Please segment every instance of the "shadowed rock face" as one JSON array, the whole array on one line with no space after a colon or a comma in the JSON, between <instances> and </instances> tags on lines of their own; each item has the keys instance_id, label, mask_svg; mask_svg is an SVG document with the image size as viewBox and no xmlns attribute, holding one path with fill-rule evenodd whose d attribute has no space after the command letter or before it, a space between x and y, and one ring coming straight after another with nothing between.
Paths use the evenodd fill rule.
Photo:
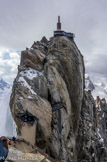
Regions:
<instances>
[{"instance_id":1,"label":"shadowed rock face","mask_svg":"<svg viewBox=\"0 0 107 162\"><path fill-rule=\"evenodd\" d=\"M50 142L50 146L49 150L50 150L52 155L59 157L63 158L61 159L66 159L68 155L67 154L67 150L65 149L71 150L75 148L75 139L78 127L79 117L83 97L84 79L84 69L83 58L76 46L75 43L64 37L55 37L57 38L52 38L50 45L48 49L48 54L46 58L47 62L45 64L45 73L48 83L49 92L51 97L51 103L63 102L64 106L64 109L58 111L53 113L52 120L52 125L53 139L51 143Z\"/></svg>"},{"instance_id":2,"label":"shadowed rock face","mask_svg":"<svg viewBox=\"0 0 107 162\"><path fill-rule=\"evenodd\" d=\"M77 48L74 42L71 41L64 37L57 37L52 39L48 50L47 62L45 65L45 70L49 84L50 93L52 93L53 87L52 89L53 86L54 85L56 88L56 90L55 90L59 96L59 98L53 98L53 102L58 102L62 101L66 104L66 100L70 98L70 108L69 108L66 106L66 111L72 111L73 119L74 117L73 121L79 117L79 112L81 108L81 102L83 98L84 77L84 69L83 58L81 54ZM64 86L63 84L65 84L67 93L69 94L69 98L68 95L66 98L62 96L66 93L62 92L62 90ZM77 126L77 121L75 121L73 125L73 129L76 130ZM50 83L53 78L53 85Z\"/></svg>"},{"instance_id":3,"label":"shadowed rock face","mask_svg":"<svg viewBox=\"0 0 107 162\"><path fill-rule=\"evenodd\" d=\"M54 158L66 162L83 162L82 160L87 160L93 155L89 151L92 145L91 145L93 134L95 133L97 125L97 114L93 99L90 93L85 93L84 90L85 85L84 84L84 66L83 57L77 47L74 41L63 36L53 37L48 42L45 37L39 42L34 42L31 49L28 49L22 52L21 58L21 62L19 66L19 70L16 78L14 82L10 103L12 114L17 125L17 132L20 137L23 138L35 146L35 144L38 146ZM32 125L32 122L23 120L22 118L18 118L17 115L24 114L26 110L38 119L38 122L35 121ZM52 109L53 105L59 105L62 104L63 108L53 112ZM85 137L84 132L86 132L88 136L84 142ZM83 123L87 121L87 117L89 122L86 124ZM33 130L30 133L29 130ZM33 140L29 140L30 137ZM95 147L93 148L95 153ZM79 150L80 154L77 154ZM35 129L36 124L36 131Z\"/></svg>"}]
</instances>

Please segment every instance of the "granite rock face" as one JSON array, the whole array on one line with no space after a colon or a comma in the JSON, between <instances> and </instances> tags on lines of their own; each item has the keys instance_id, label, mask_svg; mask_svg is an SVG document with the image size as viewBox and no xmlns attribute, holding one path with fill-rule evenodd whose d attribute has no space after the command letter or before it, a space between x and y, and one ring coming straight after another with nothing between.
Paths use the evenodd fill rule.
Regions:
<instances>
[{"instance_id":1,"label":"granite rock face","mask_svg":"<svg viewBox=\"0 0 107 162\"><path fill-rule=\"evenodd\" d=\"M83 162L105 162L107 159L106 151L106 147L107 147L104 142L104 136L106 136L102 133L100 133L99 128L105 129L103 128L102 128L101 124L97 124L99 123L99 115L98 110L96 106L93 98L90 91L86 92L84 97L82 109L80 119L79 127L78 131L77 146L77 156L78 160L76 161Z\"/></svg>"},{"instance_id":2,"label":"granite rock face","mask_svg":"<svg viewBox=\"0 0 107 162\"><path fill-rule=\"evenodd\" d=\"M48 41L44 36L41 41L35 42L34 43L31 48L24 51L22 51L20 64L18 68L18 73L16 78L14 82L10 103L12 114L17 125L17 132L19 136L35 146L35 144L55 159L64 162L103 162L105 157L104 153L99 154L97 148L102 138L105 138L105 135L100 138L98 136L98 128L101 123L99 125L99 117L96 106L90 92L85 92L84 87L85 89L84 77L85 71L83 57L76 45L74 41L63 36L53 37ZM56 111L53 111L53 107L56 109ZM104 148L103 152L106 152ZM105 147L103 142L103 147ZM100 156L98 159L98 154Z\"/></svg>"}]
</instances>

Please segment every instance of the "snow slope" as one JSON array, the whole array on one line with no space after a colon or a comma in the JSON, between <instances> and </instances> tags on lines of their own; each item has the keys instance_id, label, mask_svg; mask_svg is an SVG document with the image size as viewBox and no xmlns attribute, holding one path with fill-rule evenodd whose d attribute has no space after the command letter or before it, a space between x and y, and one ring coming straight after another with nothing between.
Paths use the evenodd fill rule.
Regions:
<instances>
[{"instance_id":1,"label":"snow slope","mask_svg":"<svg viewBox=\"0 0 107 162\"><path fill-rule=\"evenodd\" d=\"M105 98L107 102L107 75L106 74L104 75L105 74L93 73L91 72L87 74L86 73L85 78L86 90L91 90L92 92L93 97L96 98L96 96L98 96L102 99L103 98Z\"/></svg>"},{"instance_id":2,"label":"snow slope","mask_svg":"<svg viewBox=\"0 0 107 162\"><path fill-rule=\"evenodd\" d=\"M10 110L9 104L11 92L11 87L4 81L2 80L4 79L0 79L0 136L16 136L16 126L13 120Z\"/></svg>"}]
</instances>

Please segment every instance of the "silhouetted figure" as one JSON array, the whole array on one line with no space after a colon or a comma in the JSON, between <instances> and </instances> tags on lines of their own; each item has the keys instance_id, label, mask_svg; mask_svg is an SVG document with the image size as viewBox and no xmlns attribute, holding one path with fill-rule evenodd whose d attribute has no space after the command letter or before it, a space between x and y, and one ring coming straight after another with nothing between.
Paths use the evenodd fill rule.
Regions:
<instances>
[{"instance_id":1,"label":"silhouetted figure","mask_svg":"<svg viewBox=\"0 0 107 162\"><path fill-rule=\"evenodd\" d=\"M0 140L0 162L5 162L6 157L7 159L8 152L8 148L7 139L5 137L1 137Z\"/></svg>"}]
</instances>

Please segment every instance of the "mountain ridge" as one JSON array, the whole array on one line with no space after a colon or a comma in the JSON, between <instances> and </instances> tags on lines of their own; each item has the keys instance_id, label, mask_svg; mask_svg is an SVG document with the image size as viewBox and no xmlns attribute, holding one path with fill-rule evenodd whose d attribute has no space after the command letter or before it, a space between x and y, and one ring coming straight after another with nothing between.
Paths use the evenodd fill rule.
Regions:
<instances>
[{"instance_id":1,"label":"mountain ridge","mask_svg":"<svg viewBox=\"0 0 107 162\"><path fill-rule=\"evenodd\" d=\"M92 94L95 100L98 95L101 99L105 98L107 102L107 75L105 74L96 73L92 72L88 72L90 73L85 74L85 80L86 90L91 90Z\"/></svg>"},{"instance_id":2,"label":"mountain ridge","mask_svg":"<svg viewBox=\"0 0 107 162\"><path fill-rule=\"evenodd\" d=\"M8 90L10 87L10 85L1 78L0 79L0 92L1 94L3 90L4 91L7 87Z\"/></svg>"}]
</instances>

